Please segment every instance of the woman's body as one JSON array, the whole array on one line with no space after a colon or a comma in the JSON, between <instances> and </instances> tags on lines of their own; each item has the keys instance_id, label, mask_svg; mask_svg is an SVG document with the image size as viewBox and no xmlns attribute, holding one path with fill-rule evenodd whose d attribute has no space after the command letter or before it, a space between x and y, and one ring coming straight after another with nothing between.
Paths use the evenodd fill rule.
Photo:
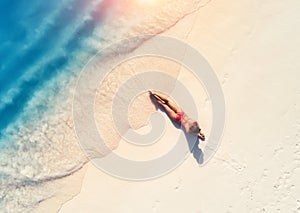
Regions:
<instances>
[{"instance_id":1,"label":"woman's body","mask_svg":"<svg viewBox=\"0 0 300 213\"><path fill-rule=\"evenodd\" d=\"M149 91L150 92L150 96L154 98L158 104L162 106L170 117L172 119L181 124L185 127L186 132L192 134L197 135L200 139L204 140L205 136L201 131L197 122L192 119L178 107L175 103L170 100L165 96L164 95Z\"/></svg>"}]
</instances>

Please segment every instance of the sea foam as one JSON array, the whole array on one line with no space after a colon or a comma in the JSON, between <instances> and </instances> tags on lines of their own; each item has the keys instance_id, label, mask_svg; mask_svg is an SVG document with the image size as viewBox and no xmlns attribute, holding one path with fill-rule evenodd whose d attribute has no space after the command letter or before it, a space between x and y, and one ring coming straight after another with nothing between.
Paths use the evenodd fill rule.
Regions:
<instances>
[{"instance_id":1,"label":"sea foam","mask_svg":"<svg viewBox=\"0 0 300 213\"><path fill-rule=\"evenodd\" d=\"M1 51L10 49L11 54L2 57L1 62L0 113L1 117L0 126L1 133L0 144L0 208L2 212L30 212L41 203L54 196L59 189L57 184L62 179L81 169L88 160L78 145L72 118L72 101L78 75L83 67L92 56L106 46L118 40L138 35L151 34L159 34L170 28L185 16L197 10L207 2L199 0L188 1L180 0L162 0L159 4L147 5L142 4L138 1L102 1L64 0L45 4L38 1L32 3L31 7L26 7L26 2L22 0L16 10L20 13L21 22L14 25L17 30L21 28L27 32L21 43L17 44L18 38L15 34L15 41L1 37L4 42L0 47ZM145 41L139 41L129 49L125 46L119 48L117 54L125 54ZM5 3L2 8L9 7ZM7 33L10 27L6 27Z\"/></svg>"}]
</instances>

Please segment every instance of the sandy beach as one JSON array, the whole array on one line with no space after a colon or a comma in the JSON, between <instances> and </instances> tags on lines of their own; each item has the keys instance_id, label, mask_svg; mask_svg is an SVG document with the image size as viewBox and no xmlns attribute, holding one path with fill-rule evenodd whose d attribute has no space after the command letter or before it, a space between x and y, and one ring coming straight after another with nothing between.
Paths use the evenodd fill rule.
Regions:
<instances>
[{"instance_id":1,"label":"sandy beach","mask_svg":"<svg viewBox=\"0 0 300 213\"><path fill-rule=\"evenodd\" d=\"M249 0L233 1L213 0L204 7L181 20L174 26L162 34L180 39L197 49L209 62L221 83L226 103L226 121L221 143L216 153L210 161L204 165L199 164L192 153L178 168L163 176L149 181L128 181L116 178L99 170L91 163L85 166L86 171L82 184L80 178L76 178L75 185L81 187L80 193L64 204L58 212L62 213L87 212L196 212L200 213L221 212L300 212L300 112L299 108L300 104L300 49L300 2L296 0L280 1L253 1ZM201 126L208 136L211 131L210 127L212 118L209 99L203 91L192 95L197 104ZM159 148L153 148L137 156L131 155L134 151L121 141L115 151L125 156L150 158L167 150L174 144L164 144ZM178 80L193 91L202 91L202 86L196 84L186 71L179 69ZM171 124L166 133L170 141L179 130L173 130ZM149 113L157 110L152 106L145 110Z\"/></svg>"}]
</instances>

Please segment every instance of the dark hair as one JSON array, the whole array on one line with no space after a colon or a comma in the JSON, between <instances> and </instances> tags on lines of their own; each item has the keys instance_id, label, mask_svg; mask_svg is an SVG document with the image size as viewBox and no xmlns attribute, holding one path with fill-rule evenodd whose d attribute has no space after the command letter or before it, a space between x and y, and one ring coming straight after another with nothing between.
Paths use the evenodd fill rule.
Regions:
<instances>
[{"instance_id":1,"label":"dark hair","mask_svg":"<svg viewBox=\"0 0 300 213\"><path fill-rule=\"evenodd\" d=\"M191 125L189 129L190 131L191 132L197 134L199 133L201 129L200 130L199 126L197 122L194 122L192 126Z\"/></svg>"}]
</instances>

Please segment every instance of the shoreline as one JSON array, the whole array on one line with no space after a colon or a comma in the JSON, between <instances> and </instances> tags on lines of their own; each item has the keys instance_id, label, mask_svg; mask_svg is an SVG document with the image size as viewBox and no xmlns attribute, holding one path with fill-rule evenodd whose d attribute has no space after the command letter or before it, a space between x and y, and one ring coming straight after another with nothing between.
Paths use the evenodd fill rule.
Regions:
<instances>
[{"instance_id":1,"label":"shoreline","mask_svg":"<svg viewBox=\"0 0 300 213\"><path fill-rule=\"evenodd\" d=\"M291 5L296 4L299 9L300 5L294 0L284 3L276 2L262 3L255 1L245 0L237 3L233 1L225 3L218 0L211 2L197 12L181 20L173 27L163 34L176 37L184 40L200 51L207 59L216 72L225 94L226 104L226 126L222 142L213 159L203 167L199 167L192 155L180 166L175 170L160 178L143 182L134 182L117 179L101 172L89 162L80 193L64 204L59 212L63 213L74 212L93 212L97 211L110 212L183 212L218 212L222 211L239 212L247 207L248 212L268 211L272 212L278 209L288 209L292 211L300 207L298 201L299 184L296 184L299 173L299 137L295 133L300 131L300 126L296 124L300 116L298 111L299 77L300 64L294 60L300 53L295 47L295 43L299 44L300 30L291 28L299 16ZM208 128L209 118L203 120L204 127ZM183 83L189 83L188 78L182 78ZM283 71L288 66L289 76ZM201 100L200 94L196 94L196 98ZM209 108L209 99L207 104L202 106ZM288 198L281 202L288 194ZM281 82L287 83L282 86Z\"/></svg>"}]
</instances>

